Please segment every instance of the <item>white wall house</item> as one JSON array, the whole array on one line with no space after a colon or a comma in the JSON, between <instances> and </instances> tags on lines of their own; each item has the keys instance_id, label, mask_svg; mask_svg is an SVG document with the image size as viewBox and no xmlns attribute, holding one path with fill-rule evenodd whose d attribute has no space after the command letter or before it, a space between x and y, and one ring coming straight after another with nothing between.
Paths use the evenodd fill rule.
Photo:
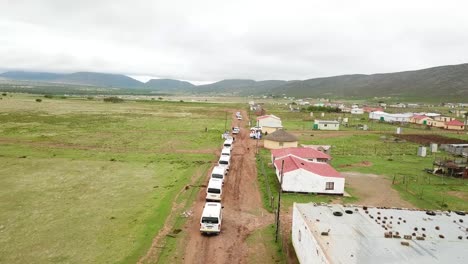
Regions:
<instances>
[{"instance_id":1,"label":"white wall house","mask_svg":"<svg viewBox=\"0 0 468 264\"><path fill-rule=\"evenodd\" d=\"M350 112L352 114L364 114L364 109L360 108L352 108Z\"/></svg>"},{"instance_id":2,"label":"white wall house","mask_svg":"<svg viewBox=\"0 0 468 264\"><path fill-rule=\"evenodd\" d=\"M412 113L397 113L393 114L380 111L375 111L370 113L369 114L369 119L378 120L391 123L396 122L409 123L414 114Z\"/></svg>"},{"instance_id":3,"label":"white wall house","mask_svg":"<svg viewBox=\"0 0 468 264\"><path fill-rule=\"evenodd\" d=\"M317 118L314 122L314 126L313 127L314 129L323 130L339 130L340 123L338 121L322 120L317 120Z\"/></svg>"},{"instance_id":4,"label":"white wall house","mask_svg":"<svg viewBox=\"0 0 468 264\"><path fill-rule=\"evenodd\" d=\"M279 129L281 129L283 128L281 119L278 117L274 115L263 115L265 116L261 116L257 117L257 126L258 126L262 127L262 131L265 132L271 133Z\"/></svg>"},{"instance_id":5,"label":"white wall house","mask_svg":"<svg viewBox=\"0 0 468 264\"><path fill-rule=\"evenodd\" d=\"M282 190L288 192L316 193L331 194L344 194L345 179L343 176L327 163L312 162L305 159L302 159L295 156L288 156L281 159L275 159L274 164L278 181L280 182L282 163L284 160L283 173L283 179Z\"/></svg>"},{"instance_id":6,"label":"white wall house","mask_svg":"<svg viewBox=\"0 0 468 264\"><path fill-rule=\"evenodd\" d=\"M449 263L465 263L468 256L468 240L466 236L464 224L467 217L448 212L436 212L436 216L428 216L424 210L390 209L354 206L305 204L294 203L292 217L292 243L299 262L304 264L341 263L351 264L370 263L422 263L426 264ZM403 219L405 223L397 224L395 219ZM405 235L411 237L405 239Z\"/></svg>"}]
</instances>

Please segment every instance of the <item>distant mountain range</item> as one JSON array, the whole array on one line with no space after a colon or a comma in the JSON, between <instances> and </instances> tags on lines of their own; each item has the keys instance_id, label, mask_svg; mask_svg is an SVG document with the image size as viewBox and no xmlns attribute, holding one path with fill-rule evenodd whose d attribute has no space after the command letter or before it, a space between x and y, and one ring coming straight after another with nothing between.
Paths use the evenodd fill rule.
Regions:
<instances>
[{"instance_id":1,"label":"distant mountain range","mask_svg":"<svg viewBox=\"0 0 468 264\"><path fill-rule=\"evenodd\" d=\"M264 94L293 96L300 97L351 97L360 98L379 97L434 98L457 98L468 102L468 64L453 65L436 67L421 70L367 75L357 74L294 81L274 80L257 81L248 79L229 79L205 85L194 85L189 82L170 79L153 79L145 83L136 80L125 75L87 72L80 72L68 74L62 74L43 72L11 71L0 74L0 78L14 80L19 80L95 86L103 88L109 87L134 89L150 91L160 91L178 93L206 94L245 95L260 95Z\"/></svg>"}]
</instances>

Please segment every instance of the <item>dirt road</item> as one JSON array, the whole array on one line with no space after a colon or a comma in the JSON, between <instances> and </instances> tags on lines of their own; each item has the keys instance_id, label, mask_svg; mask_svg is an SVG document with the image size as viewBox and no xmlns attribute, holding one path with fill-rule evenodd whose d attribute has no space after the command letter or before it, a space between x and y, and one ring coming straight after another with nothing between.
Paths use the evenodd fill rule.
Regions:
<instances>
[{"instance_id":1,"label":"dirt road","mask_svg":"<svg viewBox=\"0 0 468 264\"><path fill-rule=\"evenodd\" d=\"M194 213L192 218L188 222L186 230L188 234L186 244L185 251L182 258L185 263L248 263L248 258L249 248L246 242L246 238L253 232L258 229L270 224L274 221L273 216L263 209L261 198L256 178L257 174L255 156L255 141L250 140L248 128L244 125L248 123L247 114L244 110L242 114L245 120L239 121L233 116L232 126L237 126L241 127L241 132L236 137L233 147L230 171L227 177L223 191L223 199L222 203L224 207L223 216L222 233L217 236L202 236L199 231L199 219L205 203L206 190L202 187L193 209ZM220 149L223 142L220 141Z\"/></svg>"}]
</instances>

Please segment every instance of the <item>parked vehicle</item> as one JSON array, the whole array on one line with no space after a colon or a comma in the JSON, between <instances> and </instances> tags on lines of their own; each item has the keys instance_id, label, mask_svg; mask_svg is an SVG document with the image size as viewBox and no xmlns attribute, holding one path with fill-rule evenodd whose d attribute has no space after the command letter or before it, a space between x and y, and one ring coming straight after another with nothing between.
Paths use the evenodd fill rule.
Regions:
<instances>
[{"instance_id":1,"label":"parked vehicle","mask_svg":"<svg viewBox=\"0 0 468 264\"><path fill-rule=\"evenodd\" d=\"M232 134L239 134L240 132L240 128L238 127L234 127L232 131Z\"/></svg>"},{"instance_id":2,"label":"parked vehicle","mask_svg":"<svg viewBox=\"0 0 468 264\"><path fill-rule=\"evenodd\" d=\"M224 148L221 150L221 155L224 156L229 156L230 158L231 154L231 149L226 147L222 147Z\"/></svg>"},{"instance_id":3,"label":"parked vehicle","mask_svg":"<svg viewBox=\"0 0 468 264\"><path fill-rule=\"evenodd\" d=\"M219 166L215 166L212 171L211 173L211 177L209 178L219 179L223 180L223 184L224 183L224 179L227 174L225 167Z\"/></svg>"},{"instance_id":4,"label":"parked vehicle","mask_svg":"<svg viewBox=\"0 0 468 264\"><path fill-rule=\"evenodd\" d=\"M200 232L203 234L218 234L221 232L222 216L222 207L221 203L215 202L207 202L204 207L201 218L200 219Z\"/></svg>"},{"instance_id":5,"label":"parked vehicle","mask_svg":"<svg viewBox=\"0 0 468 264\"><path fill-rule=\"evenodd\" d=\"M223 144L224 149L225 148L228 148L232 150L232 147L234 140L233 138L229 138L225 140Z\"/></svg>"},{"instance_id":6,"label":"parked vehicle","mask_svg":"<svg viewBox=\"0 0 468 264\"><path fill-rule=\"evenodd\" d=\"M222 155L219 160L218 163L219 166L224 167L226 171L229 171L230 161L230 156L224 156Z\"/></svg>"},{"instance_id":7,"label":"parked vehicle","mask_svg":"<svg viewBox=\"0 0 468 264\"><path fill-rule=\"evenodd\" d=\"M242 120L242 116L237 116L237 120Z\"/></svg>"},{"instance_id":8,"label":"parked vehicle","mask_svg":"<svg viewBox=\"0 0 468 264\"><path fill-rule=\"evenodd\" d=\"M222 192L223 180L221 179L211 178L208 183L208 184L206 192L206 201L215 201L220 202L222 198Z\"/></svg>"}]
</instances>

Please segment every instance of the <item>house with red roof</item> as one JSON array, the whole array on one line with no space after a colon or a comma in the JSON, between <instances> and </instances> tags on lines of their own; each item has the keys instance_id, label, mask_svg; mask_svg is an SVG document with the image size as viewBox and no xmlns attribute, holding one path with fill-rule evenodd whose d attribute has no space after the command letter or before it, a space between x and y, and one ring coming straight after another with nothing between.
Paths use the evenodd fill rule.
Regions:
<instances>
[{"instance_id":1,"label":"house with red roof","mask_svg":"<svg viewBox=\"0 0 468 264\"><path fill-rule=\"evenodd\" d=\"M331 156L325 153L320 151L313 148L297 147L289 147L291 148L275 149L271 150L271 157L272 163L277 159L281 159L288 156L293 156L315 162L322 162L327 163L331 160Z\"/></svg>"},{"instance_id":2,"label":"house with red roof","mask_svg":"<svg viewBox=\"0 0 468 264\"><path fill-rule=\"evenodd\" d=\"M454 119L445 123L445 129L450 130L464 130L465 128L465 124L458 120Z\"/></svg>"},{"instance_id":3,"label":"house with red roof","mask_svg":"<svg viewBox=\"0 0 468 264\"><path fill-rule=\"evenodd\" d=\"M432 121L433 119L427 116L423 115L415 115L411 117L410 122L416 124L418 124L427 125L429 121Z\"/></svg>"},{"instance_id":4,"label":"house with red roof","mask_svg":"<svg viewBox=\"0 0 468 264\"><path fill-rule=\"evenodd\" d=\"M265 133L265 132L269 134L283 128L281 119L278 117L274 115L265 115L257 117L257 127L261 127L262 128L262 132Z\"/></svg>"},{"instance_id":5,"label":"house with red roof","mask_svg":"<svg viewBox=\"0 0 468 264\"><path fill-rule=\"evenodd\" d=\"M279 182L281 182L281 169L283 173L281 187L283 191L288 192L314 193L331 194L344 194L345 179L342 175L327 163L313 162L292 155L282 158L276 158L273 164L276 170L276 174Z\"/></svg>"}]
</instances>

